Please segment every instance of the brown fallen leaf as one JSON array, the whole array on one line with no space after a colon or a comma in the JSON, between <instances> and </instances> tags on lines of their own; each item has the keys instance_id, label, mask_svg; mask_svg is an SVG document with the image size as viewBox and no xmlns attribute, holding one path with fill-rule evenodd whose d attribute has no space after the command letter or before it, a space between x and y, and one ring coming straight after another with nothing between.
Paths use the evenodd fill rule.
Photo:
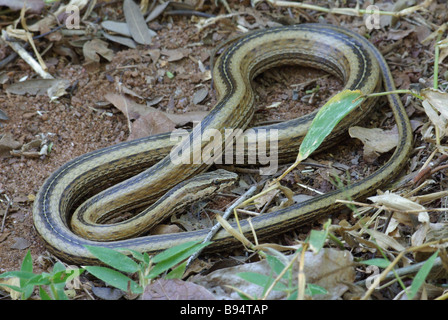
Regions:
<instances>
[{"instance_id":1,"label":"brown fallen leaf","mask_svg":"<svg viewBox=\"0 0 448 320\"><path fill-rule=\"evenodd\" d=\"M145 21L148 22L152 21L153 20L159 16L166 8L170 3L170 1L168 1L166 2L158 5L154 7L154 8L146 18Z\"/></svg>"},{"instance_id":2,"label":"brown fallen leaf","mask_svg":"<svg viewBox=\"0 0 448 320\"><path fill-rule=\"evenodd\" d=\"M11 156L10 151L16 149L20 148L22 144L14 139L11 134L7 132L0 139L0 158L3 157L7 157Z\"/></svg>"},{"instance_id":3,"label":"brown fallen leaf","mask_svg":"<svg viewBox=\"0 0 448 320\"><path fill-rule=\"evenodd\" d=\"M150 233L151 235L166 234L177 233L182 232L182 229L178 227L179 226L173 224L171 225L164 224L160 224L151 229Z\"/></svg>"},{"instance_id":4,"label":"brown fallen leaf","mask_svg":"<svg viewBox=\"0 0 448 320\"><path fill-rule=\"evenodd\" d=\"M195 92L195 93L193 97L193 103L196 105L200 103L207 97L208 93L208 89L206 88L202 88Z\"/></svg>"},{"instance_id":5,"label":"brown fallen leaf","mask_svg":"<svg viewBox=\"0 0 448 320\"><path fill-rule=\"evenodd\" d=\"M165 49L160 51L160 52L162 55L167 56L167 61L170 62L178 61L188 56L191 52L191 50L186 48L181 48L179 49L171 49L173 50Z\"/></svg>"},{"instance_id":6,"label":"brown fallen leaf","mask_svg":"<svg viewBox=\"0 0 448 320\"><path fill-rule=\"evenodd\" d=\"M63 79L38 79L34 80L29 80L12 84L6 88L6 92L19 95L23 95L27 94L34 95L43 95L48 94L51 98L55 94L60 96L61 94L65 94L65 89L70 85L70 81Z\"/></svg>"},{"instance_id":7,"label":"brown fallen leaf","mask_svg":"<svg viewBox=\"0 0 448 320\"><path fill-rule=\"evenodd\" d=\"M172 121L175 125L180 126L184 125L188 123L197 122L201 121L208 113L204 111L194 111L181 114L173 114L160 111L155 108L145 105L139 104L132 100L127 98L123 95L112 93L107 93L104 98L109 101L126 116L131 120L135 120L150 113L154 112L158 112L162 114ZM157 102L161 101L158 98Z\"/></svg>"},{"instance_id":8,"label":"brown fallen leaf","mask_svg":"<svg viewBox=\"0 0 448 320\"><path fill-rule=\"evenodd\" d=\"M215 297L208 290L201 286L191 282L183 281L179 279L160 279L155 281L146 287L142 296L142 300L215 300Z\"/></svg>"},{"instance_id":9,"label":"brown fallen leaf","mask_svg":"<svg viewBox=\"0 0 448 320\"><path fill-rule=\"evenodd\" d=\"M107 30L127 37L131 37L131 33L130 33L128 25L124 22L113 21L107 20L109 21L103 21L101 24L102 27Z\"/></svg>"},{"instance_id":10,"label":"brown fallen leaf","mask_svg":"<svg viewBox=\"0 0 448 320\"><path fill-rule=\"evenodd\" d=\"M109 40L126 46L134 49L138 46L137 45L135 41L129 38L123 37L121 36L111 35L105 32L103 32L104 37Z\"/></svg>"},{"instance_id":11,"label":"brown fallen leaf","mask_svg":"<svg viewBox=\"0 0 448 320\"><path fill-rule=\"evenodd\" d=\"M10 119L9 118L5 112L0 109L0 120L6 121Z\"/></svg>"},{"instance_id":12,"label":"brown fallen leaf","mask_svg":"<svg viewBox=\"0 0 448 320\"><path fill-rule=\"evenodd\" d=\"M137 119L141 116L146 114L150 112L146 106L141 104L137 103L131 99L126 98L124 95L112 93L107 93L104 98L111 103L125 115L129 120L133 120Z\"/></svg>"},{"instance_id":13,"label":"brown fallen leaf","mask_svg":"<svg viewBox=\"0 0 448 320\"><path fill-rule=\"evenodd\" d=\"M161 133L169 132L173 131L176 127L175 123L168 118L163 112L157 111L153 111L138 118L132 125L132 131L127 140L133 140L139 138Z\"/></svg>"},{"instance_id":14,"label":"brown fallen leaf","mask_svg":"<svg viewBox=\"0 0 448 320\"><path fill-rule=\"evenodd\" d=\"M368 162L372 162L382 153L388 152L392 149L397 145L399 137L396 127L390 130L383 130L379 128L364 128L356 126L349 128L349 133L352 138L357 138L363 142L364 146L364 153L363 158Z\"/></svg>"},{"instance_id":15,"label":"brown fallen leaf","mask_svg":"<svg viewBox=\"0 0 448 320\"><path fill-rule=\"evenodd\" d=\"M355 269L353 265L353 257L350 252L327 248L323 248L316 254L312 252L305 252L303 268L306 278L306 282L318 285L326 289L328 294L309 297L315 299L339 299L349 288L348 284L353 282L355 278ZM219 269L206 275L195 275L191 280L198 284L202 285L209 290L216 293L216 299L221 300L227 299L238 300L242 298L235 291L230 291L226 288L233 287L253 297L263 297L265 288L251 283L238 276L239 273L246 272L252 272L264 275L268 277L272 277L272 270L267 260L261 260L261 261L239 265L234 267ZM267 298L273 300L286 299L286 292L282 291L272 291ZM290 283L297 283L297 276L299 273L299 263L294 263L292 269L291 275L294 276ZM285 266L293 255L281 257ZM280 281L287 285L284 278Z\"/></svg>"},{"instance_id":16,"label":"brown fallen leaf","mask_svg":"<svg viewBox=\"0 0 448 320\"><path fill-rule=\"evenodd\" d=\"M16 300L20 299L22 293L16 291L9 287L8 286L13 286L20 287L20 279L17 277L12 277L10 278L0 279L0 288L10 294L11 299ZM2 286L2 284L6 285L6 286Z\"/></svg>"},{"instance_id":17,"label":"brown fallen leaf","mask_svg":"<svg viewBox=\"0 0 448 320\"><path fill-rule=\"evenodd\" d=\"M396 30L392 29L388 31L387 40L398 40L402 39L406 37L413 32L414 32L414 29L402 30Z\"/></svg>"},{"instance_id":18,"label":"brown fallen leaf","mask_svg":"<svg viewBox=\"0 0 448 320\"><path fill-rule=\"evenodd\" d=\"M421 94L425 99L422 104L425 110L426 114L434 125L440 130L441 137L448 135L448 93L428 88L421 91Z\"/></svg>"},{"instance_id":19,"label":"brown fallen leaf","mask_svg":"<svg viewBox=\"0 0 448 320\"><path fill-rule=\"evenodd\" d=\"M147 45L151 44L152 38L156 33L148 28L144 20L143 14L141 12L139 6L135 4L132 0L125 0L123 6L123 10L125 17L127 25L128 23L129 30L133 38L136 42L140 44Z\"/></svg>"},{"instance_id":20,"label":"brown fallen leaf","mask_svg":"<svg viewBox=\"0 0 448 320\"><path fill-rule=\"evenodd\" d=\"M101 56L109 61L111 61L113 57L114 54L112 50L108 48L108 43L99 39L94 39L86 42L83 47L83 53L87 64L94 63L99 63L100 61L100 56Z\"/></svg>"}]
</instances>

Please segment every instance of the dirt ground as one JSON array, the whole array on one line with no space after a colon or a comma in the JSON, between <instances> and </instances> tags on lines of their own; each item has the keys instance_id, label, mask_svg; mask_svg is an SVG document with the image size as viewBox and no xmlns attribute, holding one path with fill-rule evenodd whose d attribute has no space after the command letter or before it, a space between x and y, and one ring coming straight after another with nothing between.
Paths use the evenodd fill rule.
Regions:
<instances>
[{"instance_id":1,"label":"dirt ground","mask_svg":"<svg viewBox=\"0 0 448 320\"><path fill-rule=\"evenodd\" d=\"M51 153L41 156L35 153L12 156L5 154L0 158L0 223L0 272L18 269L28 249L36 261L35 270L45 270L54 262L33 227L32 208L34 197L46 178L56 169L67 161L90 151L128 140L130 133L127 117L106 98L107 94L120 94L118 83L134 92L135 96L128 95L129 99L141 104L151 102L151 106L168 113L180 114L193 111L209 111L216 101L216 94L209 79L199 67L198 60L208 69L212 50L219 44L237 34L236 22L244 21L247 26L264 27L260 21L283 23L323 22L345 26L362 34L367 32L362 18L311 11L269 7L265 2L252 9L247 1L229 1L230 6L234 12L246 10L248 14L222 20L198 32L199 17L163 14L147 25L157 33L150 45L133 49L108 41L108 46L113 52L111 61L102 58L98 66L87 66L81 49L72 45L76 37L61 34L58 41L45 37L35 42L40 53L52 42L52 46L43 56L49 72L56 78L69 80L70 84L67 94L52 102L47 95L19 94L6 93L6 87L24 78L35 79L39 78L26 62L18 58L1 69L3 91L0 89L0 108L10 119L0 122L0 137L8 133L17 143L17 149L34 140L44 138L52 142ZM432 85L434 53L434 40L422 45L422 40L448 20L447 2L435 0L428 11L416 13L402 19L395 25L370 32L370 41L380 48L388 61L398 89L416 89ZM257 93L257 109L253 123L265 123L292 118L318 107L342 88L342 83L332 76L322 77L325 72L301 67L283 67L266 72L257 78L254 85ZM332 163L344 169L337 172L343 178L347 169L354 180L362 178L377 168L391 153L386 153L370 164L364 159L362 142L347 137L340 145L312 158L320 164ZM415 126L416 147L405 173L416 173L429 155L430 150L419 129L427 120L420 105L408 95L402 95L402 100ZM382 100L366 122L366 126L379 126L388 130L395 123L386 102ZM123 21L121 1L100 2L94 10L96 18ZM335 188L321 171L315 170L313 177L292 175L288 181L296 180L307 181L309 186L325 192ZM307 226L280 237L283 242L304 239L311 229ZM438 183L435 191L447 189L446 169L438 172L432 177ZM205 3L201 12L217 15L226 13L224 6ZM441 85L446 85L447 62L441 62L439 72ZM4 59L13 51L6 45L0 43L0 60ZM0 20L5 28L18 13L9 13ZM352 219L346 211L333 216L333 224L342 219ZM199 102L194 101L195 93L205 88L207 96ZM61 47L70 48L71 56L61 54ZM316 93L309 93L315 86L320 86ZM270 107L275 102L281 102L280 107ZM9 207L6 202L6 195L12 201ZM354 6L354 1L348 1L347 7ZM220 207L217 200L213 207ZM314 224L319 228L320 220ZM175 77L167 76L168 71Z\"/></svg>"}]
</instances>

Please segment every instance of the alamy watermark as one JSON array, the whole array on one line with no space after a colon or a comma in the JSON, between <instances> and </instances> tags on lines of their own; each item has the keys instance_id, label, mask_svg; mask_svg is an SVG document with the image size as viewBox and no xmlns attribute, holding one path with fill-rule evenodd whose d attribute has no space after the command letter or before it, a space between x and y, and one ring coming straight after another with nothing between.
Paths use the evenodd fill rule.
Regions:
<instances>
[{"instance_id":1,"label":"alamy watermark","mask_svg":"<svg viewBox=\"0 0 448 320\"><path fill-rule=\"evenodd\" d=\"M368 30L376 29L380 29L380 17L381 17L379 8L377 6L373 5L369 5L366 9L365 20L365 24Z\"/></svg>"},{"instance_id":2,"label":"alamy watermark","mask_svg":"<svg viewBox=\"0 0 448 320\"><path fill-rule=\"evenodd\" d=\"M271 174L277 170L278 166L278 129L248 129L244 131L241 129L224 129L223 133L216 129L207 128L203 130L199 121L196 125L191 133L184 129L177 129L172 132L170 136L170 141L179 142L170 152L170 158L172 162L177 165L182 164L225 164L230 165L257 164L265 167L260 167L260 174L265 175ZM202 146L205 141L205 147Z\"/></svg>"},{"instance_id":3,"label":"alamy watermark","mask_svg":"<svg viewBox=\"0 0 448 320\"><path fill-rule=\"evenodd\" d=\"M65 25L67 29L80 29L80 11L78 6L69 4L66 8L66 14L68 14L68 15L65 20Z\"/></svg>"}]
</instances>

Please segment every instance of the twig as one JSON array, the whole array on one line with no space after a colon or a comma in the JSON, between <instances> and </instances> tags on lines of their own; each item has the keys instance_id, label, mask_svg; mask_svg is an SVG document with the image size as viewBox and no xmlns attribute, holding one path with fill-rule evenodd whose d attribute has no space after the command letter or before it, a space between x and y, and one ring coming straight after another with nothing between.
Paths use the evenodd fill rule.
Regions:
<instances>
[{"instance_id":1,"label":"twig","mask_svg":"<svg viewBox=\"0 0 448 320\"><path fill-rule=\"evenodd\" d=\"M416 274L421 268L425 262L426 261L422 261L413 265L411 265L401 268L389 272L384 276L383 281L387 281L396 278L397 274L400 277ZM442 266L442 262L440 257L437 257L435 261L434 260L433 268L443 267ZM357 285L362 286L366 285L366 279L362 280L355 283Z\"/></svg>"},{"instance_id":2,"label":"twig","mask_svg":"<svg viewBox=\"0 0 448 320\"><path fill-rule=\"evenodd\" d=\"M34 71L40 75L43 79L53 79L53 76L44 70L42 68L40 64L21 46L18 43L9 41L7 39L7 34L5 30L2 30L2 37L5 42L24 60L32 67Z\"/></svg>"},{"instance_id":3,"label":"twig","mask_svg":"<svg viewBox=\"0 0 448 320\"><path fill-rule=\"evenodd\" d=\"M6 219L7 215L8 215L9 209L11 205L11 201L7 195L5 193L4 196L7 201L7 206L5 210L4 217L3 215L2 223L0 231L0 233L3 233Z\"/></svg>"},{"instance_id":4,"label":"twig","mask_svg":"<svg viewBox=\"0 0 448 320\"><path fill-rule=\"evenodd\" d=\"M228 208L226 210L222 217L222 218L226 220L237 206L238 206L249 197L256 191L256 186L253 186L247 191ZM212 227L206 237L204 238L203 243L210 241L213 237L218 231L221 227L221 224L218 222ZM198 251L188 259L187 266L186 265L187 269L193 261L200 255L201 251Z\"/></svg>"},{"instance_id":5,"label":"twig","mask_svg":"<svg viewBox=\"0 0 448 320\"><path fill-rule=\"evenodd\" d=\"M267 0L271 5L279 7L292 7L296 8L313 10L327 13L336 14L341 14L353 16L361 16L365 14L370 14L371 10L358 9L360 7L352 8L327 8L314 5L297 2L282 1L272 0ZM422 3L396 12L379 11L375 12L382 15L387 15L397 17L405 16L427 7L431 4L433 0L426 0ZM262 0L256 0L252 2L255 4Z\"/></svg>"},{"instance_id":6,"label":"twig","mask_svg":"<svg viewBox=\"0 0 448 320\"><path fill-rule=\"evenodd\" d=\"M430 211L431 212L436 212L443 211L441 212L448 210L445 208L429 208L421 209L405 210L401 210L394 208L389 208L388 206L384 205L379 205L363 203L354 201L346 200L337 200L334 202L359 206L364 207L368 207L378 209L385 209L400 213L419 213L424 211L426 212Z\"/></svg>"}]
</instances>

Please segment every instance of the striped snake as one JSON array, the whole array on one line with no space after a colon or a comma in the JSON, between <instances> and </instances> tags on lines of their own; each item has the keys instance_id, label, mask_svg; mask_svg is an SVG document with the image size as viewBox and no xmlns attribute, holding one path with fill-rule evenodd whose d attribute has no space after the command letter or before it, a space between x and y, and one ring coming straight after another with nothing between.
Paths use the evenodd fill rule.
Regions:
<instances>
[{"instance_id":1,"label":"striped snake","mask_svg":"<svg viewBox=\"0 0 448 320\"><path fill-rule=\"evenodd\" d=\"M365 94L377 91L383 82L384 91L391 91L395 89L393 80L386 62L376 48L362 36L340 27L317 24L303 24L291 26L277 27L249 33L232 44L219 58L213 72L214 81L219 100L200 125L195 127L189 137L177 145L170 138L170 134L160 134L118 144L88 153L66 163L53 173L45 182L38 193L33 210L35 228L51 252L65 260L81 264L96 262L95 258L86 250L85 245L98 245L116 249L121 248L133 249L142 252L155 253L184 242L204 239L208 229L170 234L147 236L141 236L146 230L142 225L146 219L139 215L127 222L135 232L121 229L120 224L95 224L104 217L150 204L150 211L159 205L173 209L172 200L204 189L194 189L200 184L212 193L220 188L219 182L226 186L236 178L235 174L222 170L211 174L203 174L211 165L205 163L173 164L168 153L181 150L185 143L198 143L199 151L207 147L207 139L196 140L193 136L200 137L209 129L219 130L222 135L227 128L246 128L253 114L254 94L251 87L252 78L274 66L297 64L322 69L341 79L345 85L344 89L359 90ZM390 93L388 100L397 124L399 135L399 143L387 163L365 179L355 182L347 190L336 190L292 206L252 218L251 223L258 238L268 237L297 227L339 208L343 205L334 201L348 197L355 199L371 193L395 176L406 163L412 144L412 132L408 118L398 96ZM278 129L278 161L285 162L295 158L301 141L317 111L299 118L268 126L253 128L252 133ZM363 117L373 104L373 99L368 99L363 104L348 115L326 140L330 143ZM76 229L76 234L69 221L72 215L91 227L109 229L109 235L117 236L109 241L99 241L93 236L86 240L91 232ZM218 232L209 248L216 251L237 244L237 240L224 230ZM241 221L242 232L250 236L253 230L247 221ZM194 157L192 147L186 156ZM164 216L158 213L156 221L160 221ZM186 190L183 196L179 196L178 192Z\"/></svg>"}]
</instances>

